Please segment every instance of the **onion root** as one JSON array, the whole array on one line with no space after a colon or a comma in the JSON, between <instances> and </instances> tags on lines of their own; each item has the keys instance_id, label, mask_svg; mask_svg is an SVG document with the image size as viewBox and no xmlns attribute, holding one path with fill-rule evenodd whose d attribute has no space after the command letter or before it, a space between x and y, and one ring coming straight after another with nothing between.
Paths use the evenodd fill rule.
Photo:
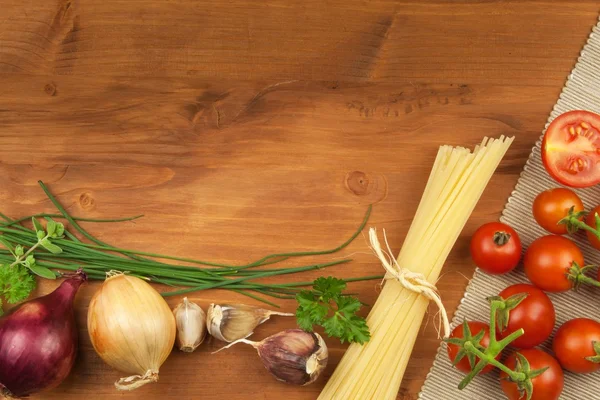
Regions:
<instances>
[{"instance_id":1,"label":"onion root","mask_svg":"<svg viewBox=\"0 0 600 400\"><path fill-rule=\"evenodd\" d=\"M158 371L148 370L143 376L139 375L134 375L124 378L119 379L115 384L115 386L118 390L125 391L131 391L143 386L146 384L156 382L158 381L159 377Z\"/></svg>"}]
</instances>

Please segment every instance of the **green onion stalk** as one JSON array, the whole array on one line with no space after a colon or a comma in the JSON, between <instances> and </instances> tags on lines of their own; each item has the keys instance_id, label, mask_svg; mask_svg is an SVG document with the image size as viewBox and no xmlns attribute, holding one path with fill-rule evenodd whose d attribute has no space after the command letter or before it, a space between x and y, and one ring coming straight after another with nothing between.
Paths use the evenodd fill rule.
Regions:
<instances>
[{"instance_id":1,"label":"green onion stalk","mask_svg":"<svg viewBox=\"0 0 600 400\"><path fill-rule=\"evenodd\" d=\"M39 213L16 219L12 219L0 212L0 216L5 222L0 224L0 242L5 249L0 249L0 263L4 268L19 265L30 269L32 273L50 279L60 277L64 271L75 271L82 267L90 279L104 280L108 272L116 270L125 272L151 282L162 284L175 289L164 292L162 296L173 296L208 289L223 289L230 290L276 307L267 297L279 299L293 299L301 287L311 286L313 282L267 283L256 281L260 279L318 270L349 262L349 258L294 267L266 268L292 258L333 254L347 247L360 233L368 221L373 206L369 206L359 227L345 242L335 248L317 251L301 251L270 254L247 264L235 265L115 247L96 238L83 228L78 222L112 223L136 220L143 215L114 219L97 219L76 217L69 214L43 182L39 181L40 186L59 213ZM87 242L82 241L55 219L65 219L71 228L79 233ZM348 282L381 279L383 275L374 275L344 280ZM33 220L33 229L26 227L21 223ZM39 222L39 218L47 221L45 229Z\"/></svg>"}]
</instances>

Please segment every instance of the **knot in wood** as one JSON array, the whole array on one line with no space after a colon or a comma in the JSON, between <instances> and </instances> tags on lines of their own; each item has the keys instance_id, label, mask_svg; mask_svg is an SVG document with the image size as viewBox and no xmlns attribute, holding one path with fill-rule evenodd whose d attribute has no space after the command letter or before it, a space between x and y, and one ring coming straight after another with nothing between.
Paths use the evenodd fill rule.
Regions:
<instances>
[{"instance_id":1,"label":"knot in wood","mask_svg":"<svg viewBox=\"0 0 600 400\"><path fill-rule=\"evenodd\" d=\"M51 96L55 96L57 92L57 89L55 84L53 83L49 83L44 86L44 91L47 95Z\"/></svg>"},{"instance_id":2,"label":"knot in wood","mask_svg":"<svg viewBox=\"0 0 600 400\"><path fill-rule=\"evenodd\" d=\"M347 174L345 182L347 189L354 194L358 196L363 196L369 193L369 176L365 173L361 171L352 171Z\"/></svg>"},{"instance_id":3,"label":"knot in wood","mask_svg":"<svg viewBox=\"0 0 600 400\"><path fill-rule=\"evenodd\" d=\"M95 205L95 201L91 195L92 194L85 192L87 193L82 193L79 198L79 203L82 208L88 210L93 209Z\"/></svg>"}]
</instances>

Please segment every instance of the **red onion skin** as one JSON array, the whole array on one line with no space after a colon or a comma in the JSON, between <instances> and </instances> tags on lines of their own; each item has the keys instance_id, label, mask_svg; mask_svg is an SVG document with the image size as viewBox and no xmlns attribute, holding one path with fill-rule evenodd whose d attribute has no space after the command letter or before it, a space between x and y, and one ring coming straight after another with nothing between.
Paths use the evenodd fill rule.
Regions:
<instances>
[{"instance_id":1,"label":"red onion skin","mask_svg":"<svg viewBox=\"0 0 600 400\"><path fill-rule=\"evenodd\" d=\"M73 300L80 286L87 278L83 272L79 272L64 281L55 291L45 296L26 302L15 308L0 319L0 394L16 397L21 397L58 386L69 374L74 363L77 350L77 333L73 309Z\"/></svg>"}]
</instances>

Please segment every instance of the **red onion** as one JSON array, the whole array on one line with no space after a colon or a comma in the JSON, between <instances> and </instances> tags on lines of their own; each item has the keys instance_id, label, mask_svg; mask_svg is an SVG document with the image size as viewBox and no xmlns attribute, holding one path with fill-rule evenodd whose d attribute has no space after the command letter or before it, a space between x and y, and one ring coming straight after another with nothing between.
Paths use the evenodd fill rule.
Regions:
<instances>
[{"instance_id":1,"label":"red onion","mask_svg":"<svg viewBox=\"0 0 600 400\"><path fill-rule=\"evenodd\" d=\"M0 319L0 394L9 397L20 397L58 386L69 374L74 363L77 350L77 330L75 324L73 309L73 300L81 284L88 279L80 269L77 273L71 275L53 292L45 296L26 302L15 308Z\"/></svg>"}]
</instances>

